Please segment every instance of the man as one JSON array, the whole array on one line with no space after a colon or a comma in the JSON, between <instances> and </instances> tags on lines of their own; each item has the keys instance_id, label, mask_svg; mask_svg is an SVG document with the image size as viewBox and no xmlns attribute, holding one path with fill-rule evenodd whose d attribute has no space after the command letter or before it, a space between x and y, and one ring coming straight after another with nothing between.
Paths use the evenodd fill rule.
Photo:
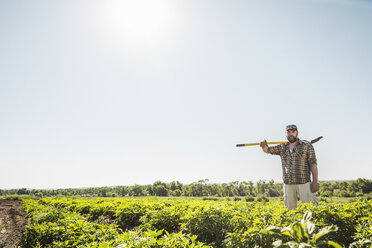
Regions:
<instances>
[{"instance_id":1,"label":"man","mask_svg":"<svg viewBox=\"0 0 372 248\"><path fill-rule=\"evenodd\" d=\"M282 164L284 187L284 202L288 210L295 209L297 206L297 196L299 195L300 200L304 203L312 202L313 204L318 205L318 198L313 194L319 190L318 177L317 161L314 149L311 143L307 141L298 139L298 131L296 125L288 125L286 128L286 135L288 142L283 144L269 147L266 140L263 140L260 145L264 152L275 155L280 155ZM310 174L312 174L312 183L311 181Z\"/></svg>"}]
</instances>

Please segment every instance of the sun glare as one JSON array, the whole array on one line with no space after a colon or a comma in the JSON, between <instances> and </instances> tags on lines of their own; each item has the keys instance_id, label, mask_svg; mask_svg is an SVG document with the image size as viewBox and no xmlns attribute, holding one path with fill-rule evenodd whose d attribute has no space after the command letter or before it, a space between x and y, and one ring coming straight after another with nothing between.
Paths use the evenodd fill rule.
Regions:
<instances>
[{"instance_id":1,"label":"sun glare","mask_svg":"<svg viewBox=\"0 0 372 248\"><path fill-rule=\"evenodd\" d=\"M164 0L155 1L151 0L113 0L109 1L105 1L107 18L109 22L108 25L109 31L119 38L138 42L150 40L157 40L165 34L169 27L170 21L170 9L169 2Z\"/></svg>"}]
</instances>

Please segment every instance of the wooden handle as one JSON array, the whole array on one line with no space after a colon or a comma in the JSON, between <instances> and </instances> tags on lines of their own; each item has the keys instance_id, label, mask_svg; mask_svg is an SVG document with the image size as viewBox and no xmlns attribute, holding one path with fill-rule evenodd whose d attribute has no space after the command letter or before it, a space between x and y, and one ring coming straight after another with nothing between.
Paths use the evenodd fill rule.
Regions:
<instances>
[{"instance_id":1,"label":"wooden handle","mask_svg":"<svg viewBox=\"0 0 372 248\"><path fill-rule=\"evenodd\" d=\"M236 147L252 146L260 145L260 143L250 143L246 144L237 144ZM311 144L318 142L319 140L323 138L323 136L321 136L315 139L310 141ZM287 141L281 141L277 142L269 142L266 144L280 144L287 143Z\"/></svg>"},{"instance_id":2,"label":"wooden handle","mask_svg":"<svg viewBox=\"0 0 372 248\"><path fill-rule=\"evenodd\" d=\"M238 144L235 146L239 147L248 146L253 146L260 145L260 143L250 143L246 144ZM282 144L288 142L286 141L281 141L277 142L269 142L266 144Z\"/></svg>"}]
</instances>

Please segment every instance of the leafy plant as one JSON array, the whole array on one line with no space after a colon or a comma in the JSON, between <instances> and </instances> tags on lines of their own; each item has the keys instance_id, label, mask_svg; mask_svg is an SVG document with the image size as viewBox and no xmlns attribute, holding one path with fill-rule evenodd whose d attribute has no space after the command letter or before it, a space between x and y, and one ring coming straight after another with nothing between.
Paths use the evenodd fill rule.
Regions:
<instances>
[{"instance_id":1,"label":"leafy plant","mask_svg":"<svg viewBox=\"0 0 372 248\"><path fill-rule=\"evenodd\" d=\"M199 240L202 242L209 244L213 246L220 247L228 232L231 232L233 228L230 220L232 219L232 213L228 209L210 206L204 209L199 209L195 211L184 217L185 222L182 226L184 231L193 235L197 235Z\"/></svg>"},{"instance_id":2,"label":"leafy plant","mask_svg":"<svg viewBox=\"0 0 372 248\"><path fill-rule=\"evenodd\" d=\"M327 245L337 248L342 248L341 245L333 241L326 240L326 235L329 233L337 230L337 227L333 225L322 228L319 232L315 233L316 225L310 221L312 214L311 212L306 212L301 222L295 222L289 226L282 228L274 226L268 228L267 230L277 234L281 234L282 238L274 242L273 245L275 247L305 248L310 247L321 247Z\"/></svg>"}]
</instances>

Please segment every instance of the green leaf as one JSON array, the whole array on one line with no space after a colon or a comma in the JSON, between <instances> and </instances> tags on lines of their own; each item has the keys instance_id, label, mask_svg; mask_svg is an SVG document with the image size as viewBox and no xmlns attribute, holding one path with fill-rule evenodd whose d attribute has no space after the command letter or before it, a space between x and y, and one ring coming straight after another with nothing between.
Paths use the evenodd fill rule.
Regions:
<instances>
[{"instance_id":1,"label":"green leaf","mask_svg":"<svg viewBox=\"0 0 372 248\"><path fill-rule=\"evenodd\" d=\"M309 222L306 223L306 228L309 235L311 235L314 231L316 227L317 226L313 223Z\"/></svg>"},{"instance_id":2,"label":"green leaf","mask_svg":"<svg viewBox=\"0 0 372 248\"><path fill-rule=\"evenodd\" d=\"M162 229L158 231L155 233L156 238L157 237L160 236L163 232L165 230Z\"/></svg>"},{"instance_id":3,"label":"green leaf","mask_svg":"<svg viewBox=\"0 0 372 248\"><path fill-rule=\"evenodd\" d=\"M299 244L297 242L292 241L285 243L291 248L299 248Z\"/></svg>"},{"instance_id":4,"label":"green leaf","mask_svg":"<svg viewBox=\"0 0 372 248\"><path fill-rule=\"evenodd\" d=\"M341 245L335 242L331 241L327 241L327 244L332 246L336 248L343 248Z\"/></svg>"},{"instance_id":5,"label":"green leaf","mask_svg":"<svg viewBox=\"0 0 372 248\"><path fill-rule=\"evenodd\" d=\"M106 243L103 243L99 245L99 248L106 248L110 246Z\"/></svg>"},{"instance_id":6,"label":"green leaf","mask_svg":"<svg viewBox=\"0 0 372 248\"><path fill-rule=\"evenodd\" d=\"M276 233L281 233L281 230L283 230L279 227L275 226L271 226L267 228L268 231Z\"/></svg>"},{"instance_id":7,"label":"green leaf","mask_svg":"<svg viewBox=\"0 0 372 248\"><path fill-rule=\"evenodd\" d=\"M313 246L309 244L305 243L300 243L299 248L313 248Z\"/></svg>"},{"instance_id":8,"label":"green leaf","mask_svg":"<svg viewBox=\"0 0 372 248\"><path fill-rule=\"evenodd\" d=\"M303 240L304 236L304 230L301 224L297 222L295 223L294 223L292 227L294 234L294 238L299 242L301 242Z\"/></svg>"},{"instance_id":9,"label":"green leaf","mask_svg":"<svg viewBox=\"0 0 372 248\"><path fill-rule=\"evenodd\" d=\"M282 228L281 232L283 233L281 234L288 236L288 237L292 237L292 235L291 228L289 227L285 227L283 228Z\"/></svg>"},{"instance_id":10,"label":"green leaf","mask_svg":"<svg viewBox=\"0 0 372 248\"><path fill-rule=\"evenodd\" d=\"M273 241L273 246L276 247L281 247L282 245L282 240L278 240L274 242Z\"/></svg>"},{"instance_id":11,"label":"green leaf","mask_svg":"<svg viewBox=\"0 0 372 248\"><path fill-rule=\"evenodd\" d=\"M309 222L312 216L312 212L311 211L307 211L304 215L303 218L303 223Z\"/></svg>"},{"instance_id":12,"label":"green leaf","mask_svg":"<svg viewBox=\"0 0 372 248\"><path fill-rule=\"evenodd\" d=\"M325 235L329 233L337 230L338 228L336 226L332 225L331 226L327 226L320 230L319 233L318 233L314 236L314 240L316 241L323 237Z\"/></svg>"}]
</instances>

